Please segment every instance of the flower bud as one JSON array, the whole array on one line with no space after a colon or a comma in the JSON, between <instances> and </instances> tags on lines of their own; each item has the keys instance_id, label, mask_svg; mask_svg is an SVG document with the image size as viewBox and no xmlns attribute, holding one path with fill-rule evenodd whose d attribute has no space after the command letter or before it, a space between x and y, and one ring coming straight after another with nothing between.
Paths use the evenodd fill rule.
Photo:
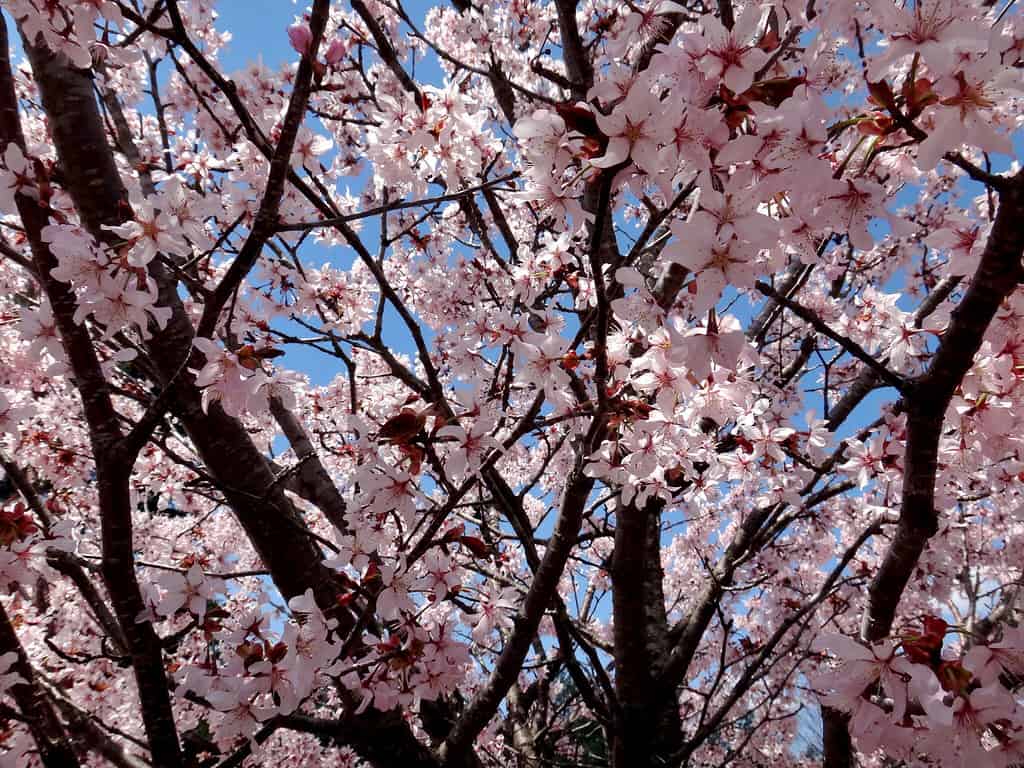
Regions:
<instances>
[{"instance_id":1,"label":"flower bud","mask_svg":"<svg viewBox=\"0 0 1024 768\"><path fill-rule=\"evenodd\" d=\"M331 43L326 52L325 57L326 62L329 67L334 68L342 61L347 53L348 46L346 41L341 38L335 38Z\"/></svg>"},{"instance_id":2,"label":"flower bud","mask_svg":"<svg viewBox=\"0 0 1024 768\"><path fill-rule=\"evenodd\" d=\"M287 29L288 37L293 48L302 55L306 55L312 41L312 33L308 26L304 24L294 24Z\"/></svg>"}]
</instances>

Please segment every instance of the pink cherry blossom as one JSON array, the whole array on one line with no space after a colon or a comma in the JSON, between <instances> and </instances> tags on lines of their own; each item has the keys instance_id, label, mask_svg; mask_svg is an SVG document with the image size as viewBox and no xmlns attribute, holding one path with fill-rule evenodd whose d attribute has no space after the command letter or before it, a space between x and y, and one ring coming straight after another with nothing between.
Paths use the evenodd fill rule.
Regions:
<instances>
[{"instance_id":1,"label":"pink cherry blossom","mask_svg":"<svg viewBox=\"0 0 1024 768\"><path fill-rule=\"evenodd\" d=\"M167 764L501 767L512 765L912 765L1011 768L1024 756L1020 585L1024 579L1024 320L1020 99L1024 23L1014 3L787 0L781 4L457 2L412 7L373 0L258 8L269 29L285 29L294 54L277 59L210 2L129 4L103 0L5 0L7 55L0 76L0 344L0 764Z\"/></svg>"},{"instance_id":2,"label":"pink cherry blossom","mask_svg":"<svg viewBox=\"0 0 1024 768\"><path fill-rule=\"evenodd\" d=\"M750 87L756 73L768 58L767 54L756 46L756 37L760 34L762 11L758 5L748 5L731 29L727 29L718 18L707 14L701 18L706 51L700 62L700 68L707 76L721 80L724 85L736 93L742 93Z\"/></svg>"},{"instance_id":3,"label":"pink cherry blossom","mask_svg":"<svg viewBox=\"0 0 1024 768\"><path fill-rule=\"evenodd\" d=\"M610 168L631 158L641 170L651 174L656 173L659 167L659 149L665 138L663 122L659 119L662 107L657 97L649 91L644 82L638 82L631 89L625 98L608 117L598 114L596 118L598 127L610 139L604 155L591 161L592 165L601 168Z\"/></svg>"},{"instance_id":4,"label":"pink cherry blossom","mask_svg":"<svg viewBox=\"0 0 1024 768\"><path fill-rule=\"evenodd\" d=\"M303 55L307 54L312 41L312 33L308 25L304 23L297 23L288 27L287 32L290 44L296 52Z\"/></svg>"}]
</instances>

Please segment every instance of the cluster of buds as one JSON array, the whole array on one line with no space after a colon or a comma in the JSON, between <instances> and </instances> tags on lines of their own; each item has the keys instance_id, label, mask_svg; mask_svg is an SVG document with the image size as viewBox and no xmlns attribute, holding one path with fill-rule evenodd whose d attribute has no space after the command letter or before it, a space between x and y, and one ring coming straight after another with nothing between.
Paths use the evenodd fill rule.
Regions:
<instances>
[{"instance_id":1,"label":"cluster of buds","mask_svg":"<svg viewBox=\"0 0 1024 768\"><path fill-rule=\"evenodd\" d=\"M328 46L324 56L324 62L315 61L314 63L322 76L324 65L333 70L337 69L348 53L349 45L347 41L340 37L335 37ZM290 42L294 50L304 57L309 54L312 43L312 31L307 23L298 23L289 27L287 31Z\"/></svg>"}]
</instances>

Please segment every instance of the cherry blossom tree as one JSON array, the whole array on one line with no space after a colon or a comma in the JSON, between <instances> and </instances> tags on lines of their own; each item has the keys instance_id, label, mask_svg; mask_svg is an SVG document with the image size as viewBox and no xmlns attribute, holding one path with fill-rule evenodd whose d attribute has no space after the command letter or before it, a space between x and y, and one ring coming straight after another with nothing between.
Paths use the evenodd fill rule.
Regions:
<instances>
[{"instance_id":1,"label":"cherry blossom tree","mask_svg":"<svg viewBox=\"0 0 1024 768\"><path fill-rule=\"evenodd\" d=\"M254 62L233 72L222 61L230 37L211 0L2 0L0 89L0 763L6 766L168 768L272 765L407 768L735 766L1024 766L1024 291L1024 170L1024 17L1010 0L816 0L789 2L455 0L426 10L394 0L315 0L277 33L294 55L276 70L263 64L257 41L233 40Z\"/></svg>"}]
</instances>

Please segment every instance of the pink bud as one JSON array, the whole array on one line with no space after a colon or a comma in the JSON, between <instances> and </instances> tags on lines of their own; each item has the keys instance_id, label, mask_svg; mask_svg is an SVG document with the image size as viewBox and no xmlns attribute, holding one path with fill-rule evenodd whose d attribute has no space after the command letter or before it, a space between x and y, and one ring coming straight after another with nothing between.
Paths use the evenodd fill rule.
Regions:
<instances>
[{"instance_id":1,"label":"pink bud","mask_svg":"<svg viewBox=\"0 0 1024 768\"><path fill-rule=\"evenodd\" d=\"M326 52L325 57L326 62L331 68L336 67L342 61L346 54L348 46L346 41L340 38L335 38L331 43Z\"/></svg>"},{"instance_id":2,"label":"pink bud","mask_svg":"<svg viewBox=\"0 0 1024 768\"><path fill-rule=\"evenodd\" d=\"M288 28L287 32L292 46L299 54L306 55L312 41L312 33L308 26L301 24L294 24Z\"/></svg>"}]
</instances>

